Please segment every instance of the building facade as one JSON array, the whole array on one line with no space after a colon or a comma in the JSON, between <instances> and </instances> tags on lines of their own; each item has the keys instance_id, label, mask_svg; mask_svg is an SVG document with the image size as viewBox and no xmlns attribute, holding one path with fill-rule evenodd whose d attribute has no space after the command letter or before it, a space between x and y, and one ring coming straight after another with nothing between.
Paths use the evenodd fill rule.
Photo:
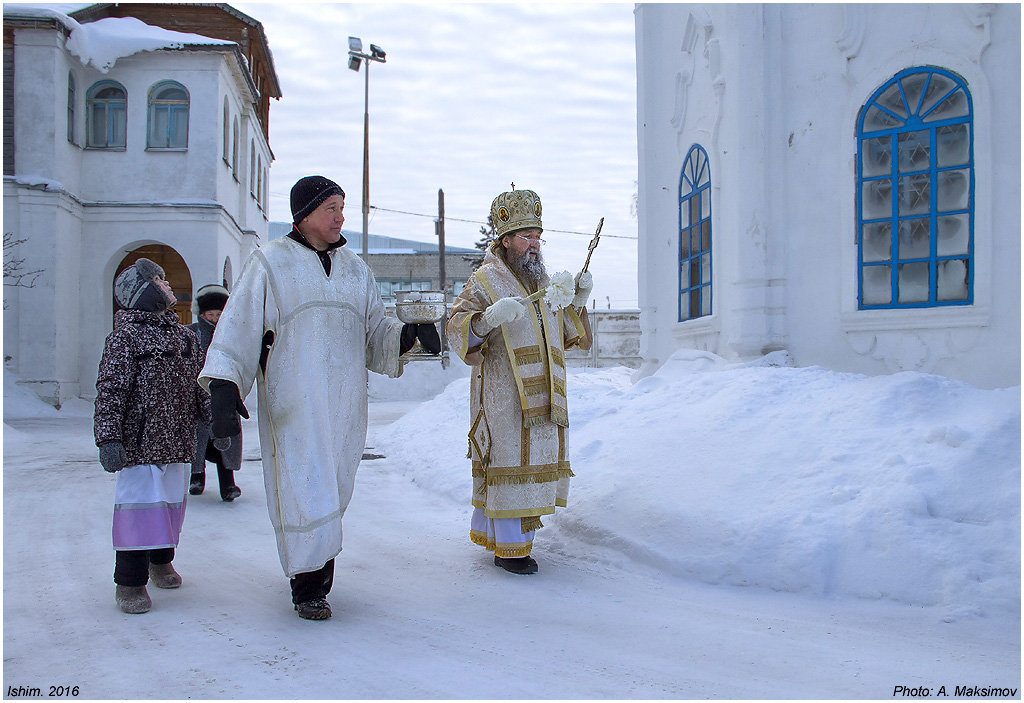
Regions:
<instances>
[{"instance_id":1,"label":"building facade","mask_svg":"<svg viewBox=\"0 0 1024 703\"><path fill-rule=\"evenodd\" d=\"M4 239L18 243L4 255L22 260L24 268L40 271L33 287L5 287L4 348L6 366L42 398L59 407L65 398L93 395L99 358L113 319L113 279L141 255L161 263L178 298L181 321L190 322L192 292L209 283L231 284L249 253L268 236L269 169L273 156L267 139L270 99L281 95L261 23L225 5L131 4L92 5L69 15L28 7L4 7ZM104 46L109 52L129 43L138 20L150 25L144 35L153 38L152 26L169 30L146 50L128 49L105 63L82 47Z\"/></svg>"},{"instance_id":2,"label":"building facade","mask_svg":"<svg viewBox=\"0 0 1024 703\"><path fill-rule=\"evenodd\" d=\"M987 388L1020 385L1020 6L1015 4L640 4L635 10L638 72L639 251L643 373L653 372L677 349L702 349L738 361L786 348L797 363L867 374L918 371L941 374Z\"/></svg>"}]
</instances>

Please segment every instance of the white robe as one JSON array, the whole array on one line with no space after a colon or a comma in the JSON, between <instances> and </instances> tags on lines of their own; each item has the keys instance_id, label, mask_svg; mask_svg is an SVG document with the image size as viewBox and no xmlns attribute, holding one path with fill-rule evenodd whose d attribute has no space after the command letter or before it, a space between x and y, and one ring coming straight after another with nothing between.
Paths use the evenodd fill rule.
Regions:
<instances>
[{"instance_id":1,"label":"white robe","mask_svg":"<svg viewBox=\"0 0 1024 703\"><path fill-rule=\"evenodd\" d=\"M396 378L403 372L398 349L403 323L386 317L373 274L357 255L343 246L331 251L331 274L328 278L315 252L286 236L255 250L245 265L219 321L199 381L207 389L212 378L235 382L244 399L258 375L258 415L268 510L275 531L281 563L287 576L318 569L342 550L342 518L353 492L355 475L364 448L367 425L367 369ZM259 369L261 342L266 330L275 332L264 375Z\"/></svg>"}]
</instances>

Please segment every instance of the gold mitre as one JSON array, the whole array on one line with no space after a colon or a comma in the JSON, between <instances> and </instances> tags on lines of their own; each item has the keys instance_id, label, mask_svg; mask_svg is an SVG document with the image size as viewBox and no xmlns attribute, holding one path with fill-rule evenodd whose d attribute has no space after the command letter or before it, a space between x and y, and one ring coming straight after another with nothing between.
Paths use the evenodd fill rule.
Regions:
<instances>
[{"instance_id":1,"label":"gold mitre","mask_svg":"<svg viewBox=\"0 0 1024 703\"><path fill-rule=\"evenodd\" d=\"M497 239L504 235L521 229L530 228L543 229L541 218L542 208L539 196L533 190L514 190L502 193L493 200L491 207L491 220L495 228Z\"/></svg>"}]
</instances>

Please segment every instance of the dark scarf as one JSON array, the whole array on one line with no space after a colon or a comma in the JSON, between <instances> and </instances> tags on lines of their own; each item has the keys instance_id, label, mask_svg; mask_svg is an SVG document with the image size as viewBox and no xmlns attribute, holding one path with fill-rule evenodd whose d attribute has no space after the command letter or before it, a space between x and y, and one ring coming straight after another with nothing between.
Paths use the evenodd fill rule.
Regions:
<instances>
[{"instance_id":1,"label":"dark scarf","mask_svg":"<svg viewBox=\"0 0 1024 703\"><path fill-rule=\"evenodd\" d=\"M330 276L331 270L331 263L330 252L334 249L345 245L347 241L343 235L339 235L339 241L328 245L327 249L323 251L318 250L310 244L300 232L293 225L293 229L287 236L297 242L310 249L316 253L328 277Z\"/></svg>"}]
</instances>

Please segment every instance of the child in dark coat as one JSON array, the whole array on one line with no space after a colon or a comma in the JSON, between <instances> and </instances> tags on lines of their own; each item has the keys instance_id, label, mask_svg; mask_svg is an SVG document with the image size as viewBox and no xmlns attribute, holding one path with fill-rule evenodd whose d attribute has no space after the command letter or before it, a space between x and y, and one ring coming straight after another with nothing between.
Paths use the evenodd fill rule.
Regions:
<instances>
[{"instance_id":1,"label":"child in dark coat","mask_svg":"<svg viewBox=\"0 0 1024 703\"><path fill-rule=\"evenodd\" d=\"M197 422L210 422L210 396L195 382L202 365L197 335L179 323L178 315L170 308L176 301L160 265L142 257L118 276L114 286L115 299L123 309L116 311L113 332L107 337L98 373L94 420L94 432L102 468L117 475L112 535L116 558L114 575L116 603L126 613L146 613L152 606L145 586L150 579L160 588L178 588L182 581L172 565L184 516L190 467L194 455Z\"/></svg>"}]
</instances>

